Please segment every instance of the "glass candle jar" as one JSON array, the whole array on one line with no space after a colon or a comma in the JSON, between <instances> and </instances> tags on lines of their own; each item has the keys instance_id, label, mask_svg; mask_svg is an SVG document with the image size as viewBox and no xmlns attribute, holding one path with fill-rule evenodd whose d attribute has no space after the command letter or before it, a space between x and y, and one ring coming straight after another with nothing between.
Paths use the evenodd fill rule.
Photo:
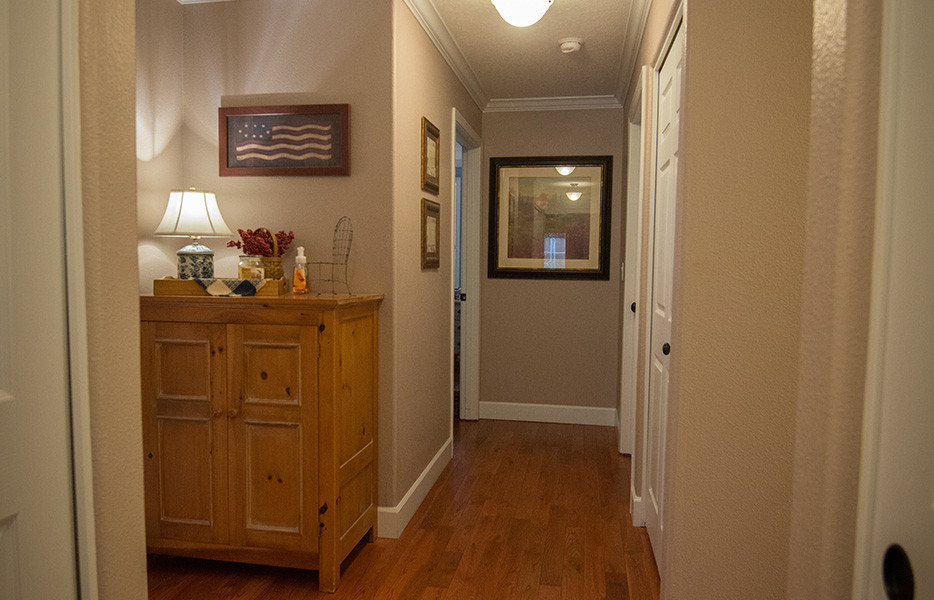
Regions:
<instances>
[{"instance_id":1,"label":"glass candle jar","mask_svg":"<svg viewBox=\"0 0 934 600\"><path fill-rule=\"evenodd\" d=\"M262 261L260 256L256 255L240 255L238 267L238 279L264 279L264 270Z\"/></svg>"}]
</instances>

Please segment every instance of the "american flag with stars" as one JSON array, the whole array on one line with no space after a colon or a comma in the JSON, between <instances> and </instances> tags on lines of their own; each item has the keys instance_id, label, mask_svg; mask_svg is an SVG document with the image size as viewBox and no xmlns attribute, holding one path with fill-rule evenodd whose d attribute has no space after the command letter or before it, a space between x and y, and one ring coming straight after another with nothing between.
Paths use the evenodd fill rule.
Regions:
<instances>
[{"instance_id":1,"label":"american flag with stars","mask_svg":"<svg viewBox=\"0 0 934 600\"><path fill-rule=\"evenodd\" d=\"M333 127L332 123L305 123L289 124L276 117L253 117L242 118L232 125L229 138L234 142L233 155L238 166L296 166L326 163L334 159Z\"/></svg>"}]
</instances>

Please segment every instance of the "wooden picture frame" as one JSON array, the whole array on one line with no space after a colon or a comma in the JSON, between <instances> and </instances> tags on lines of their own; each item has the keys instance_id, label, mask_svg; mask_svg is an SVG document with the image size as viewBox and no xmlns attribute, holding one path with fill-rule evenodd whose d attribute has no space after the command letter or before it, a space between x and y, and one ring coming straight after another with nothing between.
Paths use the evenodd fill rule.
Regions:
<instances>
[{"instance_id":1,"label":"wooden picture frame","mask_svg":"<svg viewBox=\"0 0 934 600\"><path fill-rule=\"evenodd\" d=\"M423 198L421 206L421 269L435 269L440 267L440 233L441 229L440 212L440 204L436 202Z\"/></svg>"},{"instance_id":2,"label":"wooden picture frame","mask_svg":"<svg viewBox=\"0 0 934 600\"><path fill-rule=\"evenodd\" d=\"M440 130L426 118L422 116L421 137L421 190L437 195L440 188Z\"/></svg>"},{"instance_id":3,"label":"wooden picture frame","mask_svg":"<svg viewBox=\"0 0 934 600\"><path fill-rule=\"evenodd\" d=\"M561 157L495 157L490 159L490 206L488 256L488 278L501 278L609 280L609 269L612 156L565 156Z\"/></svg>"},{"instance_id":4,"label":"wooden picture frame","mask_svg":"<svg viewBox=\"0 0 934 600\"><path fill-rule=\"evenodd\" d=\"M218 109L219 131L219 176L350 176L350 109L348 104L323 104L319 105L291 105L236 107L222 107Z\"/></svg>"}]
</instances>

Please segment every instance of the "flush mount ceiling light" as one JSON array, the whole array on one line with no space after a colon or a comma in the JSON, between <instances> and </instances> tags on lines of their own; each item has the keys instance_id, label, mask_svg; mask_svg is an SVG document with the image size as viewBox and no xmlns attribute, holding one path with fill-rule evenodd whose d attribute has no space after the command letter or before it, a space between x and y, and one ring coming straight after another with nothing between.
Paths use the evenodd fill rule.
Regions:
<instances>
[{"instance_id":1,"label":"flush mount ceiling light","mask_svg":"<svg viewBox=\"0 0 934 600\"><path fill-rule=\"evenodd\" d=\"M491 0L494 6L505 21L510 24L517 27L527 27L539 21L551 5L554 0Z\"/></svg>"},{"instance_id":2,"label":"flush mount ceiling light","mask_svg":"<svg viewBox=\"0 0 934 600\"><path fill-rule=\"evenodd\" d=\"M568 198L572 202L578 200L582 196L582 192L577 190L578 183L571 183L572 191L565 192Z\"/></svg>"},{"instance_id":3,"label":"flush mount ceiling light","mask_svg":"<svg viewBox=\"0 0 934 600\"><path fill-rule=\"evenodd\" d=\"M570 175L574 171L576 167L572 166L557 166L555 168L557 172L563 176Z\"/></svg>"}]
</instances>

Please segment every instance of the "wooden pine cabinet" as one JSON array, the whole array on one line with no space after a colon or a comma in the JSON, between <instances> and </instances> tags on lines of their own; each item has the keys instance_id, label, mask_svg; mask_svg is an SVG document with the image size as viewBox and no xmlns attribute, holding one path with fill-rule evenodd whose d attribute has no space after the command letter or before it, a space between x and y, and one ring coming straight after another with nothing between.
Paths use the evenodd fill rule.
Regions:
<instances>
[{"instance_id":1,"label":"wooden pine cabinet","mask_svg":"<svg viewBox=\"0 0 934 600\"><path fill-rule=\"evenodd\" d=\"M147 545L150 552L319 570L319 587L333 592L339 583L340 563L361 539L376 537L377 347L379 295L325 297L289 296L273 298L141 297L142 385Z\"/></svg>"}]
</instances>

